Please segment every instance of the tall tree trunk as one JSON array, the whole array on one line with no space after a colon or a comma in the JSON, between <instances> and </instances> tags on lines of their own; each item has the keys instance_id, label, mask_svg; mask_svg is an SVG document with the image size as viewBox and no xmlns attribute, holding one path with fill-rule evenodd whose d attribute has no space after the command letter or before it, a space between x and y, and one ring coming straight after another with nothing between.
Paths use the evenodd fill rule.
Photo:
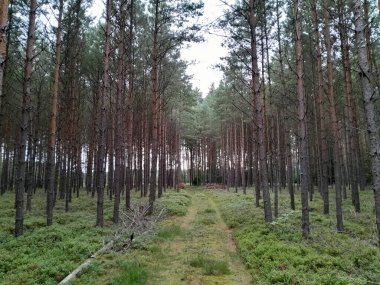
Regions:
<instances>
[{"instance_id":1,"label":"tall tree trunk","mask_svg":"<svg viewBox=\"0 0 380 285\"><path fill-rule=\"evenodd\" d=\"M344 16L344 4L342 0L340 0L338 5L339 9L339 31L341 42L341 46L342 60L344 72L344 81L346 105L346 114L348 118L348 126L347 151L349 160L348 165L350 176L352 195L352 203L354 206L356 212L360 212L359 185L358 158L359 160L359 147L358 132L355 123L353 96L351 68L351 63L349 53L349 46L346 26Z\"/></svg>"},{"instance_id":2,"label":"tall tree trunk","mask_svg":"<svg viewBox=\"0 0 380 285\"><path fill-rule=\"evenodd\" d=\"M114 104L112 99L110 95L110 110L108 119L109 121L109 125L107 134L108 136L108 158L109 156L108 163L108 174L107 172L108 177L107 181L108 183L108 188L107 186L110 202L113 198L114 192L115 192L114 179L115 176L114 171L114 156L115 134L115 116L113 112L113 106Z\"/></svg>"},{"instance_id":3,"label":"tall tree trunk","mask_svg":"<svg viewBox=\"0 0 380 285\"><path fill-rule=\"evenodd\" d=\"M322 54L321 52L318 23L317 4L317 0L312 0L311 2L314 24L314 42L317 60L318 87L318 94L319 116L320 145L321 157L321 175L320 179L321 183L321 192L323 200L323 214L329 214L329 203L328 180L328 161L327 140L326 129L325 125L326 117L325 111L324 88L324 84L322 64Z\"/></svg>"},{"instance_id":4,"label":"tall tree trunk","mask_svg":"<svg viewBox=\"0 0 380 285\"><path fill-rule=\"evenodd\" d=\"M287 181L288 189L290 197L290 206L292 210L295 210L295 200L293 171L292 153L292 149L291 136L290 131L289 131L286 138L286 145L287 167Z\"/></svg>"},{"instance_id":5,"label":"tall tree trunk","mask_svg":"<svg viewBox=\"0 0 380 285\"><path fill-rule=\"evenodd\" d=\"M159 131L161 135L160 136L159 158L159 167L158 186L158 198L162 197L163 192L163 188L165 180L164 178L165 172L164 173L165 165L165 155L164 148L165 150L164 131L164 123L163 125L164 120L164 116L163 112L161 112L159 118L161 122L160 124Z\"/></svg>"},{"instance_id":6,"label":"tall tree trunk","mask_svg":"<svg viewBox=\"0 0 380 285\"><path fill-rule=\"evenodd\" d=\"M153 204L155 200L156 196L156 188L157 184L156 180L157 176L157 167L158 145L158 133L159 125L158 127L159 115L159 55L159 18L159 6L160 2L159 0L155 0L155 20L154 25L153 44L152 59L153 57L152 76L152 136L152 150L151 157L152 161L150 177L149 207L149 214L153 213Z\"/></svg>"},{"instance_id":7,"label":"tall tree trunk","mask_svg":"<svg viewBox=\"0 0 380 285\"><path fill-rule=\"evenodd\" d=\"M265 139L265 130L264 117L263 102L260 96L260 88L257 51L256 31L257 23L257 18L256 14L257 10L256 4L254 0L250 0L250 14L249 18L250 22L251 48L252 81L252 88L254 100L256 100L256 108L255 115L258 132L259 165L259 173L260 187L263 192L264 212L265 222L272 222L272 213L268 181L267 164L267 145Z\"/></svg>"},{"instance_id":8,"label":"tall tree trunk","mask_svg":"<svg viewBox=\"0 0 380 285\"><path fill-rule=\"evenodd\" d=\"M24 69L23 94L21 126L21 130L19 140L18 162L17 173L16 193L15 202L16 211L15 228L15 236L17 237L23 234L23 224L24 216L23 209L25 186L24 184L25 180L25 170L26 166L25 160L28 131L29 118L32 106L31 103L31 80L33 65L33 52L35 37L36 18L37 0L31 0L30 4L29 19L26 48L26 53Z\"/></svg>"},{"instance_id":9,"label":"tall tree trunk","mask_svg":"<svg viewBox=\"0 0 380 285\"><path fill-rule=\"evenodd\" d=\"M71 149L69 146L67 149L67 162L65 187L64 192L65 190L65 212L68 212L69 210L69 205L71 198L71 178L72 158Z\"/></svg>"},{"instance_id":10,"label":"tall tree trunk","mask_svg":"<svg viewBox=\"0 0 380 285\"><path fill-rule=\"evenodd\" d=\"M33 129L32 120L32 115L30 112L29 117L29 121L28 125L29 129L28 134L28 164L26 177L25 184L27 195L26 211L31 211L32 209L32 198L34 191L35 186L34 188L35 183L34 180L35 158L35 157L33 133L32 127Z\"/></svg>"},{"instance_id":11,"label":"tall tree trunk","mask_svg":"<svg viewBox=\"0 0 380 285\"><path fill-rule=\"evenodd\" d=\"M114 188L115 192L113 212L113 222L118 224L119 220L120 196L122 191L123 185L122 181L123 165L122 159L123 155L123 135L124 129L123 118L125 87L125 35L126 13L126 8L125 6L126 2L122 2L120 7L119 24L119 29L117 69L117 79L116 102L116 114L115 137L115 177Z\"/></svg>"},{"instance_id":12,"label":"tall tree trunk","mask_svg":"<svg viewBox=\"0 0 380 285\"><path fill-rule=\"evenodd\" d=\"M286 141L285 150L283 155L286 161L286 183L288 188L289 196L290 194L291 209L295 210L294 184L293 177L292 149L291 139L292 135L290 125L290 121L288 113L291 112L287 110L284 116L285 125L286 129L286 134L284 134L284 141ZM278 49L279 54L280 74L280 79L281 85L283 92L285 92L286 85L285 78L283 58L283 53L281 37L280 15L279 8L280 4L278 0L276 2L277 33ZM285 97L285 93L281 94Z\"/></svg>"},{"instance_id":13,"label":"tall tree trunk","mask_svg":"<svg viewBox=\"0 0 380 285\"><path fill-rule=\"evenodd\" d=\"M57 151L56 150L57 161L55 167L55 175L56 179L54 179L54 206L55 204L57 199L58 193L58 188L59 182L61 179L61 172L60 172L62 168L61 166L62 164L62 150L61 141L58 135L57 142L57 147L56 145Z\"/></svg>"},{"instance_id":14,"label":"tall tree trunk","mask_svg":"<svg viewBox=\"0 0 380 285\"><path fill-rule=\"evenodd\" d=\"M144 179L143 196L146 197L148 193L149 179L150 159L150 147L149 138L150 140L149 132L148 111L149 103L148 98L146 98L145 103L146 103L146 107L145 107L143 112L144 120Z\"/></svg>"},{"instance_id":15,"label":"tall tree trunk","mask_svg":"<svg viewBox=\"0 0 380 285\"><path fill-rule=\"evenodd\" d=\"M48 185L47 194L47 206L46 210L47 218L47 225L50 226L53 220L54 195L55 173L55 149L56 143L57 121L58 98L59 88L59 83L61 60L60 61L61 53L61 41L62 19L64 4L64 0L59 0L59 11L58 24L56 32L55 59L54 77L53 90L53 94L51 103L50 126L49 130L50 132L49 145L47 151L47 167L46 169L48 173L47 176L48 180L47 185Z\"/></svg>"},{"instance_id":16,"label":"tall tree trunk","mask_svg":"<svg viewBox=\"0 0 380 285\"><path fill-rule=\"evenodd\" d=\"M3 89L3 82L5 69L5 65L7 49L7 36L6 34L8 26L8 12L9 0L1 0L0 3L0 106L2 105ZM1 122L0 125L1 127Z\"/></svg>"},{"instance_id":17,"label":"tall tree trunk","mask_svg":"<svg viewBox=\"0 0 380 285\"><path fill-rule=\"evenodd\" d=\"M133 31L134 23L134 0L131 0L129 7L129 22L128 45L128 56L127 60L128 66L127 70L128 72L128 78L127 111L127 180L126 195L126 199L125 203L126 209L130 209L131 205L130 196L130 192L133 187L133 177L132 173L133 169L132 165L133 151L133 126L134 114L133 110L134 96L134 69L133 65L134 57L133 45L134 41L134 29Z\"/></svg>"},{"instance_id":18,"label":"tall tree trunk","mask_svg":"<svg viewBox=\"0 0 380 285\"><path fill-rule=\"evenodd\" d=\"M245 135L245 125L242 116L241 121L241 133L240 138L241 154L242 160L241 173L241 177L243 193L246 194L246 160L245 156L246 152L245 147L245 140L246 142Z\"/></svg>"},{"instance_id":19,"label":"tall tree trunk","mask_svg":"<svg viewBox=\"0 0 380 285\"><path fill-rule=\"evenodd\" d=\"M371 69L368 60L368 54L364 31L365 27L361 0L355 0L354 5L354 11L356 39L356 44L358 51L358 61L365 108L366 113L367 125L369 136L369 141L371 161L371 166L373 178L373 185L375 204L376 219L378 239L378 244L380 247L380 131L378 125L378 120L375 107L375 100L377 96L379 96Z\"/></svg>"},{"instance_id":20,"label":"tall tree trunk","mask_svg":"<svg viewBox=\"0 0 380 285\"><path fill-rule=\"evenodd\" d=\"M98 169L97 180L97 209L96 226L103 227L104 223L104 215L103 213L104 209L103 205L104 199L105 175L106 144L106 97L109 92L110 88L109 77L109 68L111 25L111 14L112 0L106 0L106 23L104 44L103 63L103 69L102 84L100 94L100 104L101 112L100 116L99 135L98 142L99 140L97 160L98 159L97 171Z\"/></svg>"},{"instance_id":21,"label":"tall tree trunk","mask_svg":"<svg viewBox=\"0 0 380 285\"><path fill-rule=\"evenodd\" d=\"M239 162L239 158L238 158L240 154L239 155L238 148L237 129L237 125L235 122L233 125L234 139L233 137L234 153L233 157L234 159L233 163L234 167L234 181L235 191L237 194L238 190L238 179L239 181L238 174L238 170L240 167Z\"/></svg>"},{"instance_id":22,"label":"tall tree trunk","mask_svg":"<svg viewBox=\"0 0 380 285\"><path fill-rule=\"evenodd\" d=\"M328 0L324 0L324 25L325 41L327 57L328 88L329 99L330 103L330 111L333 133L334 169L335 182L336 198L336 209L337 231L342 233L343 229L342 197L342 180L341 171L344 166L342 162L342 144L340 127L338 121L336 109L336 104L334 88L333 75L333 65L331 57L331 49L332 47L331 42L329 13L330 1Z\"/></svg>"},{"instance_id":23,"label":"tall tree trunk","mask_svg":"<svg viewBox=\"0 0 380 285\"><path fill-rule=\"evenodd\" d=\"M309 238L310 228L308 202L309 172L309 166L307 146L307 124L306 101L304 86L304 69L302 51L302 41L301 37L302 33L301 26L301 16L299 8L299 0L295 0L294 3L295 36L295 46L296 68L296 74L297 78L296 89L298 100L298 122L299 150L301 174L300 180L301 182L302 224L302 235L305 239Z\"/></svg>"}]
</instances>

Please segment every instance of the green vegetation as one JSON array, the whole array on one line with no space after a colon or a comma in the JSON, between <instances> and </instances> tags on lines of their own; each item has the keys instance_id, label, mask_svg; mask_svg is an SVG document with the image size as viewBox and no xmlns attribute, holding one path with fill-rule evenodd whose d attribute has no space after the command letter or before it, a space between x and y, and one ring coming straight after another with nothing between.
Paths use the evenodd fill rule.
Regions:
<instances>
[{"instance_id":1,"label":"green vegetation","mask_svg":"<svg viewBox=\"0 0 380 285\"><path fill-rule=\"evenodd\" d=\"M156 214L165 208L168 217L156 225L153 229L141 236L135 236L133 243L133 248L126 253L109 253L97 259L93 265L102 270L88 270L75 280L74 284L84 284L88 285L97 284L145 284L159 273L164 265L169 262L165 258L164 251L159 244L170 242L182 234L181 228L178 223L178 218L186 215L189 206L191 202L191 196L184 189L180 193L170 191L166 192L161 199L158 199L155 208ZM158 284L153 282L152 284Z\"/></svg>"},{"instance_id":2,"label":"green vegetation","mask_svg":"<svg viewBox=\"0 0 380 285\"><path fill-rule=\"evenodd\" d=\"M141 266L141 265L135 262L125 262L122 266L122 271L120 275L111 280L111 285L142 285L146 284L147 280L147 273Z\"/></svg>"},{"instance_id":3,"label":"green vegetation","mask_svg":"<svg viewBox=\"0 0 380 285\"><path fill-rule=\"evenodd\" d=\"M239 261L235 253L229 251L226 246L229 237L226 233L226 227L213 205L209 202L210 195L200 192L198 188L191 188L180 193L168 192L159 200L160 206L170 204L175 200L180 200L180 205L190 205L185 209L187 214L182 217L182 211L177 211L178 214L160 222L149 234L137 237L133 244L133 248L126 253L114 253L106 255L96 261L97 267L103 269L95 271L89 270L73 283L87 285L94 284L114 284L123 280L132 274L140 277L144 284L171 284L175 285L180 284L249 284L249 276L240 262L241 268L235 264ZM214 219L212 224L206 226L200 222L208 217ZM131 268L127 274L125 264L132 264Z\"/></svg>"},{"instance_id":4,"label":"green vegetation","mask_svg":"<svg viewBox=\"0 0 380 285\"><path fill-rule=\"evenodd\" d=\"M197 256L197 257L191 260L190 263L191 266L199 268L203 268L206 275L218 275L229 274L230 272L228 265L225 261L219 261L211 259L204 258L203 256Z\"/></svg>"},{"instance_id":5,"label":"green vegetation","mask_svg":"<svg viewBox=\"0 0 380 285\"><path fill-rule=\"evenodd\" d=\"M289 203L287 191L281 192L280 216L270 224L265 224L262 213L262 209L254 207L254 198L250 190L249 195L222 193L215 193L222 215L229 226L234 229L234 234L239 251L252 275L254 281L258 284L374 284L380 280L380 250L374 246L376 239L374 231L375 223L373 211L373 198L371 192L361 192L362 204L362 213L355 213L349 199L344 201L345 232L340 234L335 231L335 218L333 214L325 217L322 213L322 202L318 193L310 204L311 232L311 240L302 240L300 229L301 214L299 210L293 211L289 210ZM330 201L335 201L333 196ZM296 208L299 208L299 200ZM330 211L334 214L334 208Z\"/></svg>"},{"instance_id":6,"label":"green vegetation","mask_svg":"<svg viewBox=\"0 0 380 285\"><path fill-rule=\"evenodd\" d=\"M210 225L215 224L217 219L215 210L211 208L207 208L199 212L199 216L197 220L198 223L204 225Z\"/></svg>"},{"instance_id":7,"label":"green vegetation","mask_svg":"<svg viewBox=\"0 0 380 285\"><path fill-rule=\"evenodd\" d=\"M55 284L102 246L108 239L114 227L110 226L103 229L95 228L96 200L91 198L81 199L73 197L69 212L64 211L64 201L58 200L54 211L55 221L54 226L45 227L46 219L44 209L46 198L43 192L39 189L33 200L33 211L25 215L25 232L23 236L17 238L13 237L14 221L14 212L13 205L14 193L8 192L3 195L0 200L0 276L1 284ZM105 213L105 222L111 226L110 202L106 201L107 209Z\"/></svg>"},{"instance_id":8,"label":"green vegetation","mask_svg":"<svg viewBox=\"0 0 380 285\"><path fill-rule=\"evenodd\" d=\"M248 269L254 284L376 284L380 278L380 250L374 246L376 242L372 195L370 191L361 193L362 213L355 213L348 198L344 202L345 232L336 234L334 214L325 217L322 213L322 201L317 193L310 205L312 231L310 240L302 240L300 229L299 196L296 202L296 211L290 211L287 191L280 192L280 216L270 224L266 224L263 219L262 208L255 208L253 192L250 188L247 195L226 192L206 191L193 188L179 193L168 191L157 203L156 211L160 211L164 205L176 210L167 212L171 214L146 234L136 236L131 249L127 252L105 254L99 258L77 278L73 284L179 284L193 282L204 284L249 284L249 277L241 278ZM0 253L0 284L56 284L106 242L113 231L111 219L111 205L108 201L105 215L107 227L103 229L94 228L94 216L96 205L95 199L74 199L69 213L64 213L64 201L58 201L55 216L56 223L50 227L45 227L44 211L34 210L26 216L27 230L23 236L15 239L12 234L13 224L12 194L6 193L0 201L1 240ZM239 258L229 247L229 232L221 217L232 230L238 251L246 267L237 265ZM34 208L39 209L44 202L44 196L38 192L33 202ZM140 203L146 200L135 199Z\"/></svg>"},{"instance_id":9,"label":"green vegetation","mask_svg":"<svg viewBox=\"0 0 380 285\"><path fill-rule=\"evenodd\" d=\"M176 236L180 234L181 230L179 226L180 225L172 224L168 224L170 225L166 225L159 228L157 232L157 236L159 240L170 240L174 238Z\"/></svg>"},{"instance_id":10,"label":"green vegetation","mask_svg":"<svg viewBox=\"0 0 380 285\"><path fill-rule=\"evenodd\" d=\"M173 216L182 216L186 215L188 206L190 205L191 200L191 196L185 192L181 191L182 192L169 192L165 194L165 198L162 202L161 207L164 207L169 215Z\"/></svg>"},{"instance_id":11,"label":"green vegetation","mask_svg":"<svg viewBox=\"0 0 380 285\"><path fill-rule=\"evenodd\" d=\"M65 205L63 200L58 200L54 212L54 226L46 227L45 205L46 197L42 190L38 190L33 199L33 210L25 215L25 232L23 236L17 238L13 237L14 223L14 193L8 192L1 196L0 203L0 284L56 284L92 254L103 246L110 239L112 232L117 229L112 222L112 202L105 198L105 229L95 228L96 199L87 198L73 196L69 212L65 212ZM93 281L83 284L96 284L98 279L102 276L112 284L145 284L147 273L141 269L141 264L117 259L116 263L110 262L95 262L81 274ZM169 240L180 234L180 226L173 224L164 223L155 229L153 233L137 239L134 246L151 250L152 252L159 251L156 245L158 240ZM183 192L179 193L169 192L157 202L157 212L165 206L169 215L185 215L190 201L190 196ZM117 278L110 280L109 273L111 269L116 271ZM146 198L140 199L135 198L137 203L145 203ZM132 264L130 271L125 269ZM110 254L103 258L108 260ZM88 194L81 192L80 196ZM131 283L122 283L126 280Z\"/></svg>"}]
</instances>

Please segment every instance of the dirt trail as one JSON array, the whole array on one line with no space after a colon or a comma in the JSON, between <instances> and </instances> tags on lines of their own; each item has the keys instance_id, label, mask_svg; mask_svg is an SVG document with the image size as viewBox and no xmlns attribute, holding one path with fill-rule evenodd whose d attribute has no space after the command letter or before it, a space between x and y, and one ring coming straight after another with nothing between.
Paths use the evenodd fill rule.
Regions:
<instances>
[{"instance_id":1,"label":"dirt trail","mask_svg":"<svg viewBox=\"0 0 380 285\"><path fill-rule=\"evenodd\" d=\"M222 219L219 210L210 193L204 192L197 192L192 194L192 203L188 210L187 215L175 221L175 224L179 225L181 230L180 234L172 240L161 243L160 245L163 254L162 259L165 264L164 270L160 270L159 275L152 279L148 284L163 284L167 285L188 284L195 285L202 284L218 284L222 285L237 284L241 285L252 284L250 276L236 252L236 246L232 238L232 234ZM191 261L199 257L228 263L229 274L208 274L204 268L194 267L190 265Z\"/></svg>"}]
</instances>

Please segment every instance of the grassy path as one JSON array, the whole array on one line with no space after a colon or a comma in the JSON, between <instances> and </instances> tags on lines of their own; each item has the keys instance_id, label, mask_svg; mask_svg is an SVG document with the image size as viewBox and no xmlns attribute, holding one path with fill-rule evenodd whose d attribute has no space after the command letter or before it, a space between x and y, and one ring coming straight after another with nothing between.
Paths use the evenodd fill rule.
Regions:
<instances>
[{"instance_id":1,"label":"grassy path","mask_svg":"<svg viewBox=\"0 0 380 285\"><path fill-rule=\"evenodd\" d=\"M173 284L221 284L225 285L232 284L251 284L251 279L243 264L240 260L236 252L236 247L228 228L222 219L218 208L210 195L206 192L196 192L191 194L192 200L187 214L183 217L177 218L170 228L174 229L179 226L178 233L171 239L161 242L159 246L160 248L162 262L153 275L148 278L148 284L163 284L168 285Z\"/></svg>"}]
</instances>

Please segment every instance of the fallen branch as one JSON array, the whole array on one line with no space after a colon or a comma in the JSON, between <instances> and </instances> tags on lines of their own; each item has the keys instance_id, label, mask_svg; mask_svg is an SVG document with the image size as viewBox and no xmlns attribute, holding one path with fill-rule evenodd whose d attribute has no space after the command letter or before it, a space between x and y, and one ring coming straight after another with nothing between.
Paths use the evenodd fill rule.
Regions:
<instances>
[{"instance_id":1,"label":"fallen branch","mask_svg":"<svg viewBox=\"0 0 380 285\"><path fill-rule=\"evenodd\" d=\"M68 284L75 279L77 275L85 269L90 266L90 265L96 258L98 256L104 253L109 250L112 246L114 242L113 239L112 241L103 246L103 247L93 254L78 267L63 279L58 285L64 285Z\"/></svg>"},{"instance_id":2,"label":"fallen branch","mask_svg":"<svg viewBox=\"0 0 380 285\"><path fill-rule=\"evenodd\" d=\"M126 251L131 247L134 235L135 234L143 235L149 231L157 221L158 221L163 217L164 209L162 209L156 218L147 215L149 207L139 206L137 210L131 209L126 212L122 212L121 226L119 230L115 233L113 239L93 254L80 265L73 271L62 280L58 285L66 285L73 281L77 276L77 275L90 266L93 261L99 256L107 252L112 251ZM123 238L128 238L127 242L126 240L122 241ZM121 243L117 243L121 241Z\"/></svg>"}]
</instances>

